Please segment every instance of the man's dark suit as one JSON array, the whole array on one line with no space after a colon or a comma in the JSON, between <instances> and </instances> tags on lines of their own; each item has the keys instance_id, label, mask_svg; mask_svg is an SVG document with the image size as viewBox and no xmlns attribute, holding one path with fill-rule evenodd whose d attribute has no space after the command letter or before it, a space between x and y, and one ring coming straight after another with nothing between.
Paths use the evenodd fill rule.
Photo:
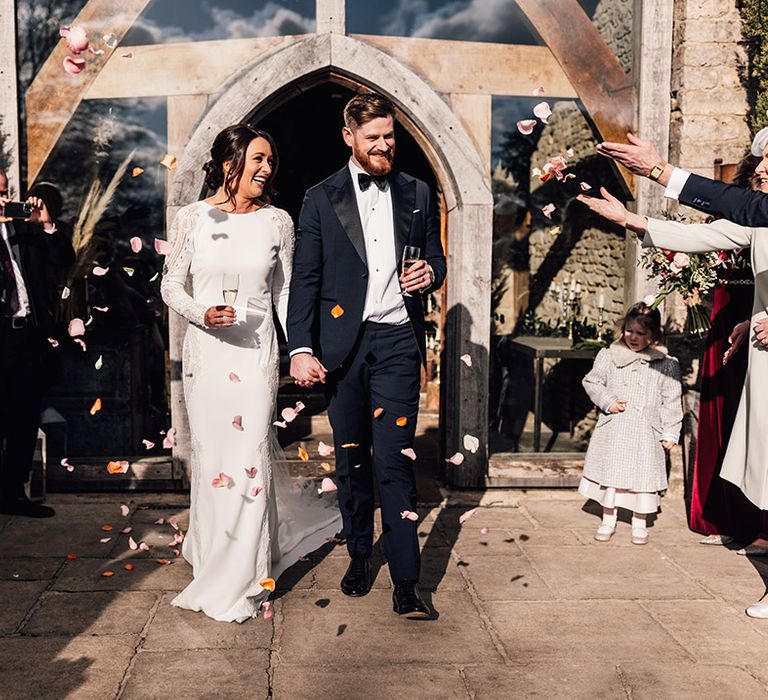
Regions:
<instances>
[{"instance_id":1,"label":"man's dark suit","mask_svg":"<svg viewBox=\"0 0 768 700\"><path fill-rule=\"evenodd\" d=\"M420 366L426 357L422 299L419 294L403 298L410 322L400 326L362 321L368 281L365 241L350 170L347 166L306 193L299 221L288 310L288 338L290 351L307 346L319 357L328 371L326 390L334 436L339 499L350 556L369 557L373 541L373 478L377 479L381 499L384 545L393 581L418 580L419 552L415 522L401 518L401 511L415 511L416 497L412 461L400 451L413 445L419 398ZM396 171L390 177L396 256L395 264L401 258L404 245L418 246L434 274L434 282L426 293L442 286L446 269L433 198L426 183ZM377 407L384 411L377 419L372 416ZM405 426L396 425L397 418L407 418Z\"/></svg>"},{"instance_id":2,"label":"man's dark suit","mask_svg":"<svg viewBox=\"0 0 768 700\"><path fill-rule=\"evenodd\" d=\"M703 211L716 214L735 223L746 226L761 227L768 226L768 198L766 194L691 174L687 180L679 196L679 202Z\"/></svg>"},{"instance_id":3,"label":"man's dark suit","mask_svg":"<svg viewBox=\"0 0 768 700\"><path fill-rule=\"evenodd\" d=\"M21 495L30 470L39 426L40 406L43 388L43 359L53 327L47 276L48 265L67 266L73 262L75 256L69 240L59 232L46 234L41 226L21 221L6 224L13 255L19 264L29 299L30 313L22 327L13 328L11 319L0 316L0 360L2 367L0 378L0 445L5 441L5 450L0 453L0 500L11 500ZM7 245L0 237L0 245Z\"/></svg>"}]
</instances>

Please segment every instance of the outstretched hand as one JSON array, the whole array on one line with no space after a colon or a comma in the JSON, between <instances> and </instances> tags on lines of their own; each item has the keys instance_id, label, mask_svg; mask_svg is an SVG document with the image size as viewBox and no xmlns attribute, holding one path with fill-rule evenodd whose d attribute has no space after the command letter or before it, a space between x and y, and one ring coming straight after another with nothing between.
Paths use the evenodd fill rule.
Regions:
<instances>
[{"instance_id":1,"label":"outstretched hand","mask_svg":"<svg viewBox=\"0 0 768 700\"><path fill-rule=\"evenodd\" d=\"M663 160L651 142L640 139L628 132L627 137L628 143L604 142L597 145L597 152L614 160L636 175L648 177L654 167Z\"/></svg>"},{"instance_id":2,"label":"outstretched hand","mask_svg":"<svg viewBox=\"0 0 768 700\"><path fill-rule=\"evenodd\" d=\"M736 353L743 344L746 339L749 332L750 322L749 320L745 320L735 326L728 338L729 347L725 352L723 358L723 365L725 365Z\"/></svg>"},{"instance_id":3,"label":"outstretched hand","mask_svg":"<svg viewBox=\"0 0 768 700\"><path fill-rule=\"evenodd\" d=\"M599 215L611 222L639 233L645 233L647 229L647 223L645 218L627 210L620 200L613 196L604 187L600 187L600 192L602 198L578 195L577 199Z\"/></svg>"}]
</instances>

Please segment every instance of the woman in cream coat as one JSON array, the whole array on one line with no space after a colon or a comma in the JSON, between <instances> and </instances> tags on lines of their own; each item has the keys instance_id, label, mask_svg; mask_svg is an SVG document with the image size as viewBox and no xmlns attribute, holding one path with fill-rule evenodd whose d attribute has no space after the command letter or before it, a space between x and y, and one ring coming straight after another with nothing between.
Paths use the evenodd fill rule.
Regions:
<instances>
[{"instance_id":1,"label":"woman in cream coat","mask_svg":"<svg viewBox=\"0 0 768 700\"><path fill-rule=\"evenodd\" d=\"M613 222L644 235L642 243L644 247L658 247L680 252L695 253L750 247L752 268L755 276L755 294L751 318L754 334L750 339L748 350L748 368L737 414L720 473L721 477L738 486L749 500L762 510L768 510L768 428L768 410L760 400L764 389L768 384L768 230L744 227L722 219L706 224L690 224L647 218L628 211L620 201L601 188L602 198L579 196L579 200L595 212ZM760 189L768 193L768 148L767 146L756 172L761 181ZM768 617L768 594L763 600L747 608L747 614L753 617Z\"/></svg>"}]
</instances>

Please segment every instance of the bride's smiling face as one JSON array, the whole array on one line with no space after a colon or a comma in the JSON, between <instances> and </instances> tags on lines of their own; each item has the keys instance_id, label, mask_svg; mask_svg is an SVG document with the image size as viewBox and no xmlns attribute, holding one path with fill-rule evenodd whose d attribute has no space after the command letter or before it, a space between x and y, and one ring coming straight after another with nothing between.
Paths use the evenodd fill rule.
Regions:
<instances>
[{"instance_id":1,"label":"bride's smiling face","mask_svg":"<svg viewBox=\"0 0 768 700\"><path fill-rule=\"evenodd\" d=\"M253 200L262 196L271 176L274 163L274 156L269 142L261 137L256 137L250 143L246 151L244 166L236 191L237 196L243 199Z\"/></svg>"}]
</instances>

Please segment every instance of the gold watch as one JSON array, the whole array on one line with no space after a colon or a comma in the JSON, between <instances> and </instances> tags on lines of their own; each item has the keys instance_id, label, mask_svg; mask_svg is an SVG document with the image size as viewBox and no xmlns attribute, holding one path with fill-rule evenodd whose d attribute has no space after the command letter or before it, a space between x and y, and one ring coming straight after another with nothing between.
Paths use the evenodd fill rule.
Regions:
<instances>
[{"instance_id":1,"label":"gold watch","mask_svg":"<svg viewBox=\"0 0 768 700\"><path fill-rule=\"evenodd\" d=\"M649 174L649 178L653 181L657 181L662 174L666 166L666 162L662 162L654 166L651 170Z\"/></svg>"}]
</instances>

